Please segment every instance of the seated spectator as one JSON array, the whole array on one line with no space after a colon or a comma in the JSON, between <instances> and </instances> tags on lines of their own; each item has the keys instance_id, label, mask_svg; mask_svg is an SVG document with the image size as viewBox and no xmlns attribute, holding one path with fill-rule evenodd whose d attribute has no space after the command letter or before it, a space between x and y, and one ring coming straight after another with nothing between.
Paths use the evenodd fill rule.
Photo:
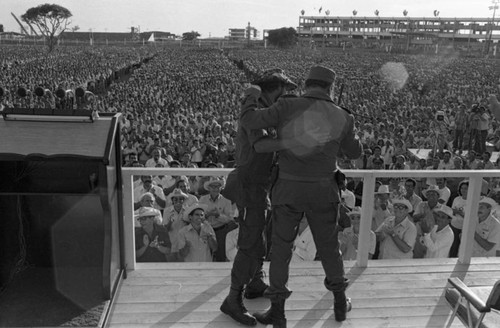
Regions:
<instances>
[{"instance_id":1,"label":"seated spectator","mask_svg":"<svg viewBox=\"0 0 500 328\"><path fill-rule=\"evenodd\" d=\"M215 232L219 246L215 256L215 260L224 262L226 258L225 251L225 237L229 231L233 230L236 224L234 221L234 214L233 207L230 201L220 194L221 190L224 186L224 180L216 178L212 178L212 179L204 183L204 188L210 193L200 197L199 202L201 204L207 205L206 216L207 222L211 225Z\"/></svg>"},{"instance_id":2,"label":"seated spectator","mask_svg":"<svg viewBox=\"0 0 500 328\"><path fill-rule=\"evenodd\" d=\"M304 215L301 220L298 228L297 235L294 242L292 255L291 262L311 261L315 260L317 251L315 243L313 239L312 233L309 227L307 219L305 215Z\"/></svg>"},{"instance_id":3,"label":"seated spectator","mask_svg":"<svg viewBox=\"0 0 500 328\"><path fill-rule=\"evenodd\" d=\"M138 213L135 217L140 223L140 227L135 228L135 238L136 260L138 262L164 262L171 261L171 243L166 229L161 225L154 223L161 216L161 212L151 207L143 207L139 209Z\"/></svg>"},{"instance_id":4,"label":"seated spectator","mask_svg":"<svg viewBox=\"0 0 500 328\"><path fill-rule=\"evenodd\" d=\"M359 240L359 232L361 216L361 207L355 207L352 211L347 214L351 220L351 226L344 229L340 234L339 232L340 247L342 254L343 260L356 260L357 256L357 252ZM374 232L370 229L370 239L368 259L372 259L374 254L376 250L376 236Z\"/></svg>"},{"instance_id":5,"label":"seated spectator","mask_svg":"<svg viewBox=\"0 0 500 328\"><path fill-rule=\"evenodd\" d=\"M438 166L438 170L448 170L453 169L454 165L453 161L451 159L452 156L450 151L444 151L443 158L440 162Z\"/></svg>"},{"instance_id":6,"label":"seated spectator","mask_svg":"<svg viewBox=\"0 0 500 328\"><path fill-rule=\"evenodd\" d=\"M479 206L477 215L478 217L478 223L475 230L472 254L473 257L493 257L498 256L498 252L500 249L500 221L492 215L492 211L499 205L492 199L488 197L482 197L479 201Z\"/></svg>"},{"instance_id":7,"label":"seated spectator","mask_svg":"<svg viewBox=\"0 0 500 328\"><path fill-rule=\"evenodd\" d=\"M218 243L213 228L205 220L205 214L207 207L205 204L196 203L186 209L184 219L190 223L184 227L180 229L177 241L172 248L172 252L177 253L184 262L213 262L212 253L216 251Z\"/></svg>"},{"instance_id":8,"label":"seated spectator","mask_svg":"<svg viewBox=\"0 0 500 328\"><path fill-rule=\"evenodd\" d=\"M412 205L408 200L404 199L393 199L394 212L394 216L388 217L379 228L375 231L378 243L380 241L380 250L379 259L405 259L413 258L413 250L416 238L417 231L415 226L410 219L409 214L412 210Z\"/></svg>"},{"instance_id":9,"label":"seated spectator","mask_svg":"<svg viewBox=\"0 0 500 328\"><path fill-rule=\"evenodd\" d=\"M423 247L424 258L448 258L454 236L450 226L450 222L453 217L453 211L450 207L443 205L433 210L434 214L434 222L425 220L422 220L417 228L421 232L417 234L417 240Z\"/></svg>"}]
</instances>

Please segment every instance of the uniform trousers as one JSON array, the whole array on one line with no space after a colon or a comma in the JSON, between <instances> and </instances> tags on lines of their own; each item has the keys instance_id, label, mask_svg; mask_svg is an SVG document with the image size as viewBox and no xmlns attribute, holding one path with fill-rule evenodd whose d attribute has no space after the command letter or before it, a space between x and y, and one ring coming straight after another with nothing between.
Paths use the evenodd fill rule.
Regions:
<instances>
[{"instance_id":1,"label":"uniform trousers","mask_svg":"<svg viewBox=\"0 0 500 328\"><path fill-rule=\"evenodd\" d=\"M344 275L344 267L339 248L337 223L338 211L338 203L307 203L303 204L273 205L273 225L271 259L269 274L270 286L264 295L272 300L287 299L291 293L287 286L289 275L289 265L292 255L293 244L298 232L298 226L304 214L306 215L317 249L318 254L326 275L324 283L327 289L334 292L344 291L347 285Z\"/></svg>"},{"instance_id":2,"label":"uniform trousers","mask_svg":"<svg viewBox=\"0 0 500 328\"><path fill-rule=\"evenodd\" d=\"M238 207L239 215L238 219L239 223L238 244L238 250L236 254L231 272L231 286L234 288L240 288L251 283L252 279L262 279L263 275L262 266L266 251L265 241L263 235L266 224L266 209L263 207Z\"/></svg>"}]
</instances>

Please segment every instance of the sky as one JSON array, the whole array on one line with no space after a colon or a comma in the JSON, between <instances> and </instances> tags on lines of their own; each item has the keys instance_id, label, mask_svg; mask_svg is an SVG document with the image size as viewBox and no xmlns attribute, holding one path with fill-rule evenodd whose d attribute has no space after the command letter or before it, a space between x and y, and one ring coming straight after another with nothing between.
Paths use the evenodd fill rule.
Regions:
<instances>
[{"instance_id":1,"label":"sky","mask_svg":"<svg viewBox=\"0 0 500 328\"><path fill-rule=\"evenodd\" d=\"M491 18L494 12L488 8L494 0L383 0L352 0L348 1L296 0L56 0L52 1L34 0L1 0L0 21L6 31L19 31L19 26L11 15L11 11L19 18L29 8L45 3L56 3L72 11L72 26L79 25L80 31L109 32L129 32L131 26L137 27L143 32L159 30L180 35L185 32L196 31L204 38L211 37L222 37L228 35L229 28L244 28L249 23L259 31L284 27L297 27L301 10L305 10L305 15L324 15L326 10L330 10L330 16L351 16L354 9L358 12L357 16L374 16L374 11L378 9L380 17L402 17L404 9L408 11L408 17L432 17L434 10L439 10L439 17L460 17ZM500 17L500 10L496 11L496 18Z\"/></svg>"}]
</instances>

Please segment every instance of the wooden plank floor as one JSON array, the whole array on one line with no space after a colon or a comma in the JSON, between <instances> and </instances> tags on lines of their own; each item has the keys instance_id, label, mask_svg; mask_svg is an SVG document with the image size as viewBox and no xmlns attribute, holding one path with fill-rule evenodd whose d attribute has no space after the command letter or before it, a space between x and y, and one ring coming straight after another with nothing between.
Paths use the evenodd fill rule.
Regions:
<instances>
[{"instance_id":1,"label":"wooden plank floor","mask_svg":"<svg viewBox=\"0 0 500 328\"><path fill-rule=\"evenodd\" d=\"M294 292L285 304L288 327L306 328L321 327L371 328L378 327L444 327L452 311L443 296L448 277L458 276L468 285L475 287L491 287L500 277L500 258L473 258L470 265L459 264L457 259L421 260L370 260L367 268L356 267L354 262L345 262L345 271L351 282L347 292L353 303L353 310L348 315L348 320L338 324L334 319L332 307L332 294L323 287L324 274L320 262L295 263L291 265L289 286ZM211 327L216 328L243 327L218 310L229 289L231 263L173 263L169 264L140 264L137 270L128 272L128 278L121 283L107 323L109 328L128 327ZM249 312L265 310L269 305L268 299L244 300ZM452 327L465 327L456 318ZM267 273L268 266L266 262L265 267Z\"/></svg>"}]
</instances>

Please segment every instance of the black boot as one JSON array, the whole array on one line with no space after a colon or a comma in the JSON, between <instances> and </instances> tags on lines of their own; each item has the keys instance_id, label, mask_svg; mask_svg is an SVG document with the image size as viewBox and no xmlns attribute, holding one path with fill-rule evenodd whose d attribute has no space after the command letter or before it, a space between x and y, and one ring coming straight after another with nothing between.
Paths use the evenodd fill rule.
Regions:
<instances>
[{"instance_id":1,"label":"black boot","mask_svg":"<svg viewBox=\"0 0 500 328\"><path fill-rule=\"evenodd\" d=\"M242 295L243 291L242 288L237 289L235 288L230 288L229 295L225 299L223 303L220 308L222 312L228 315L236 321L244 325L251 326L255 326L257 323L256 319L248 312L243 303Z\"/></svg>"},{"instance_id":2,"label":"black boot","mask_svg":"<svg viewBox=\"0 0 500 328\"><path fill-rule=\"evenodd\" d=\"M344 291L340 291L342 292L333 292L334 296L334 310L335 320L339 322L347 320L346 319L346 313L352 310L352 306L350 298L347 298Z\"/></svg>"},{"instance_id":3,"label":"black boot","mask_svg":"<svg viewBox=\"0 0 500 328\"><path fill-rule=\"evenodd\" d=\"M244 297L248 299L253 299L261 297L263 297L264 292L269 286L265 283L263 282L262 278L255 278L246 286L245 290Z\"/></svg>"},{"instance_id":4,"label":"black boot","mask_svg":"<svg viewBox=\"0 0 500 328\"><path fill-rule=\"evenodd\" d=\"M271 307L264 313L253 313L257 321L265 325L273 325L273 328L286 328L286 321L284 309L285 305L285 299L277 300L271 302Z\"/></svg>"}]
</instances>

